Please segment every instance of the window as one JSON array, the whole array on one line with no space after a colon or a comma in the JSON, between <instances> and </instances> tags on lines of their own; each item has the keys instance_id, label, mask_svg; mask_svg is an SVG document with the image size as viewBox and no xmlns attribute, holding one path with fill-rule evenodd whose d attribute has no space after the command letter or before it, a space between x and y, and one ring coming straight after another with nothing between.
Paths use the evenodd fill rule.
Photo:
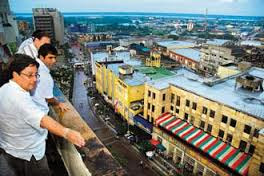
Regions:
<instances>
[{"instance_id":1,"label":"window","mask_svg":"<svg viewBox=\"0 0 264 176\"><path fill-rule=\"evenodd\" d=\"M207 131L209 133L213 132L212 131L212 125L210 124L208 124Z\"/></svg>"},{"instance_id":2,"label":"window","mask_svg":"<svg viewBox=\"0 0 264 176\"><path fill-rule=\"evenodd\" d=\"M184 118L184 120L188 121L188 115L189 114L185 113Z\"/></svg>"},{"instance_id":3,"label":"window","mask_svg":"<svg viewBox=\"0 0 264 176\"><path fill-rule=\"evenodd\" d=\"M193 102L192 109L195 110L197 109L197 103Z\"/></svg>"},{"instance_id":4,"label":"window","mask_svg":"<svg viewBox=\"0 0 264 176\"><path fill-rule=\"evenodd\" d=\"M150 116L148 114L147 116L147 121L151 120L150 119Z\"/></svg>"},{"instance_id":5,"label":"window","mask_svg":"<svg viewBox=\"0 0 264 176\"><path fill-rule=\"evenodd\" d=\"M228 117L224 115L222 115L222 121L223 123L227 123L228 119Z\"/></svg>"},{"instance_id":6,"label":"window","mask_svg":"<svg viewBox=\"0 0 264 176\"><path fill-rule=\"evenodd\" d=\"M190 101L188 100L186 100L186 106L189 107L190 105Z\"/></svg>"},{"instance_id":7,"label":"window","mask_svg":"<svg viewBox=\"0 0 264 176\"><path fill-rule=\"evenodd\" d=\"M264 173L264 163L261 163L259 169L260 172L263 173Z\"/></svg>"},{"instance_id":8,"label":"window","mask_svg":"<svg viewBox=\"0 0 264 176\"><path fill-rule=\"evenodd\" d=\"M259 134L259 130L257 129L255 129L254 132L253 136L257 138L258 138Z\"/></svg>"},{"instance_id":9,"label":"window","mask_svg":"<svg viewBox=\"0 0 264 176\"><path fill-rule=\"evenodd\" d=\"M228 143L232 143L232 138L233 138L231 134L227 134L227 136L226 140Z\"/></svg>"},{"instance_id":10,"label":"window","mask_svg":"<svg viewBox=\"0 0 264 176\"><path fill-rule=\"evenodd\" d=\"M248 152L249 154L253 155L255 150L255 146L251 144Z\"/></svg>"},{"instance_id":11,"label":"window","mask_svg":"<svg viewBox=\"0 0 264 176\"><path fill-rule=\"evenodd\" d=\"M174 111L174 107L172 105L170 108L171 111Z\"/></svg>"},{"instance_id":12,"label":"window","mask_svg":"<svg viewBox=\"0 0 264 176\"><path fill-rule=\"evenodd\" d=\"M245 125L244 130L245 133L250 134L251 130L251 126L247 125Z\"/></svg>"},{"instance_id":13,"label":"window","mask_svg":"<svg viewBox=\"0 0 264 176\"><path fill-rule=\"evenodd\" d=\"M148 109L150 109L150 103L148 103Z\"/></svg>"},{"instance_id":14,"label":"window","mask_svg":"<svg viewBox=\"0 0 264 176\"><path fill-rule=\"evenodd\" d=\"M210 110L210 117L214 118L215 116L215 111L214 110Z\"/></svg>"},{"instance_id":15,"label":"window","mask_svg":"<svg viewBox=\"0 0 264 176\"><path fill-rule=\"evenodd\" d=\"M219 138L223 139L224 135L224 131L220 129L218 134Z\"/></svg>"},{"instance_id":16,"label":"window","mask_svg":"<svg viewBox=\"0 0 264 176\"><path fill-rule=\"evenodd\" d=\"M155 95L157 94L153 93L153 99L155 99Z\"/></svg>"},{"instance_id":17,"label":"window","mask_svg":"<svg viewBox=\"0 0 264 176\"><path fill-rule=\"evenodd\" d=\"M179 106L180 106L180 96L177 96L177 98L176 105Z\"/></svg>"},{"instance_id":18,"label":"window","mask_svg":"<svg viewBox=\"0 0 264 176\"><path fill-rule=\"evenodd\" d=\"M205 114L207 114L207 108L205 107L203 107L202 113Z\"/></svg>"},{"instance_id":19,"label":"window","mask_svg":"<svg viewBox=\"0 0 264 176\"><path fill-rule=\"evenodd\" d=\"M235 120L231 118L230 125L230 126L235 127L236 127L236 120Z\"/></svg>"},{"instance_id":20,"label":"window","mask_svg":"<svg viewBox=\"0 0 264 176\"><path fill-rule=\"evenodd\" d=\"M163 114L165 111L165 107L162 107L161 113Z\"/></svg>"},{"instance_id":21,"label":"window","mask_svg":"<svg viewBox=\"0 0 264 176\"><path fill-rule=\"evenodd\" d=\"M191 116L190 121L191 124L193 124L194 120L194 116Z\"/></svg>"},{"instance_id":22,"label":"window","mask_svg":"<svg viewBox=\"0 0 264 176\"><path fill-rule=\"evenodd\" d=\"M179 110L180 109L176 108L176 113L179 114Z\"/></svg>"},{"instance_id":23,"label":"window","mask_svg":"<svg viewBox=\"0 0 264 176\"><path fill-rule=\"evenodd\" d=\"M203 129L204 129L205 125L205 123L206 122L202 121L200 123L200 128Z\"/></svg>"},{"instance_id":24,"label":"window","mask_svg":"<svg viewBox=\"0 0 264 176\"><path fill-rule=\"evenodd\" d=\"M240 142L239 149L244 152L246 148L247 144L247 142L243 141L242 139Z\"/></svg>"},{"instance_id":25,"label":"window","mask_svg":"<svg viewBox=\"0 0 264 176\"><path fill-rule=\"evenodd\" d=\"M148 91L148 97L151 97L151 91Z\"/></svg>"},{"instance_id":26,"label":"window","mask_svg":"<svg viewBox=\"0 0 264 176\"><path fill-rule=\"evenodd\" d=\"M155 106L153 104L152 106L152 112L156 111L155 110Z\"/></svg>"},{"instance_id":27,"label":"window","mask_svg":"<svg viewBox=\"0 0 264 176\"><path fill-rule=\"evenodd\" d=\"M171 103L174 103L175 98L175 94L171 94Z\"/></svg>"},{"instance_id":28,"label":"window","mask_svg":"<svg viewBox=\"0 0 264 176\"><path fill-rule=\"evenodd\" d=\"M154 120L153 116L152 118L151 116L151 122L153 125Z\"/></svg>"},{"instance_id":29,"label":"window","mask_svg":"<svg viewBox=\"0 0 264 176\"><path fill-rule=\"evenodd\" d=\"M163 94L163 96L162 100L165 101L166 99L166 94Z\"/></svg>"}]
</instances>

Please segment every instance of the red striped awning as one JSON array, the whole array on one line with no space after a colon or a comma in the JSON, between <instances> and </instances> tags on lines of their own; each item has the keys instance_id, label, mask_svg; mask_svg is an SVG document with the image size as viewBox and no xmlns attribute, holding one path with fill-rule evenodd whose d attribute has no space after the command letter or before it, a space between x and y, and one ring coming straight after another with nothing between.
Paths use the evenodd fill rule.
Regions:
<instances>
[{"instance_id":1,"label":"red striped awning","mask_svg":"<svg viewBox=\"0 0 264 176\"><path fill-rule=\"evenodd\" d=\"M240 150L235 148L224 142L212 136L200 129L195 127L192 125L180 119L175 116L173 116L169 113L165 113L159 117L156 121L156 126L160 127L165 130L182 139L195 147L208 154L213 158L216 159L233 170L237 172L242 175L247 175L249 166L249 162L251 158L251 156L243 152L240 152Z\"/></svg>"}]
</instances>

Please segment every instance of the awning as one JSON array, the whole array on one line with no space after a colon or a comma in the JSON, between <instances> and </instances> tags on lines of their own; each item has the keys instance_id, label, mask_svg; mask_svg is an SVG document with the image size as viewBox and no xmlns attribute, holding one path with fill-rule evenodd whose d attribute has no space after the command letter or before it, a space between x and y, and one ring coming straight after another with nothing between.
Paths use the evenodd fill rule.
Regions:
<instances>
[{"instance_id":1,"label":"awning","mask_svg":"<svg viewBox=\"0 0 264 176\"><path fill-rule=\"evenodd\" d=\"M240 150L235 148L224 142L212 136L200 129L195 127L192 125L174 116L169 113L165 113L159 117L156 121L156 125L161 128L165 130L170 132L171 134L180 138L186 142L206 153L215 159L242 175L247 175L249 167L249 163L251 156L243 152L240 152Z\"/></svg>"},{"instance_id":2,"label":"awning","mask_svg":"<svg viewBox=\"0 0 264 176\"><path fill-rule=\"evenodd\" d=\"M132 119L134 119L134 123L139 127L149 133L152 133L153 125L145 119L139 116L136 116Z\"/></svg>"},{"instance_id":3,"label":"awning","mask_svg":"<svg viewBox=\"0 0 264 176\"><path fill-rule=\"evenodd\" d=\"M154 145L152 146L156 146L161 143L157 140L153 139L151 139L150 142L150 144Z\"/></svg>"}]
</instances>

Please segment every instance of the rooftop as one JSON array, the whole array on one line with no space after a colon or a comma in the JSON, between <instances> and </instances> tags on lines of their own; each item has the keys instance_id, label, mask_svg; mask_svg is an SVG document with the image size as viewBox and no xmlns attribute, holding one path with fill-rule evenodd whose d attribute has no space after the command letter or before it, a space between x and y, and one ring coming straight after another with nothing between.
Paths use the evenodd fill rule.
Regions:
<instances>
[{"instance_id":1,"label":"rooftop","mask_svg":"<svg viewBox=\"0 0 264 176\"><path fill-rule=\"evenodd\" d=\"M165 47L168 49L178 48L182 48L195 47L195 43L190 42L186 41L178 41L172 40L169 40L165 41L157 42L158 45Z\"/></svg>"},{"instance_id":2,"label":"rooftop","mask_svg":"<svg viewBox=\"0 0 264 176\"><path fill-rule=\"evenodd\" d=\"M170 85L178 87L198 95L233 108L240 111L251 115L258 118L264 119L264 105L261 99L264 93L258 92L253 92L240 88L235 88L236 81L235 77L230 77L230 78L216 84L211 87L205 84L204 85L205 80L194 73L183 68L182 68L177 71L176 75L172 76L159 80L149 81L148 84L159 90L164 89L170 86ZM264 75L264 69L252 67L247 73L253 76L256 76L263 79Z\"/></svg>"},{"instance_id":3,"label":"rooftop","mask_svg":"<svg viewBox=\"0 0 264 176\"><path fill-rule=\"evenodd\" d=\"M213 45L221 46L229 42L230 42L230 40L218 39L214 39L212 40L208 40L206 43L206 44Z\"/></svg>"},{"instance_id":4,"label":"rooftop","mask_svg":"<svg viewBox=\"0 0 264 176\"><path fill-rule=\"evenodd\" d=\"M183 48L181 49L177 49L171 50L174 52L178 54L191 59L195 61L200 62L200 50L198 50L190 48Z\"/></svg>"},{"instance_id":5,"label":"rooftop","mask_svg":"<svg viewBox=\"0 0 264 176\"><path fill-rule=\"evenodd\" d=\"M242 45L255 46L260 46L263 44L259 41L253 40L244 40L246 41L242 41L241 44Z\"/></svg>"},{"instance_id":6,"label":"rooftop","mask_svg":"<svg viewBox=\"0 0 264 176\"><path fill-rule=\"evenodd\" d=\"M97 62L102 62L106 60L105 58L108 57L107 61L122 60L125 62L121 63L115 63L109 64L107 65L108 69L112 70L116 75L119 75L119 67L122 66L126 65L130 65L134 68L134 72L133 75L122 78L125 83L131 86L135 86L142 85L146 82L151 80L155 80L163 78L174 75L175 73L166 69L162 68L146 67L141 60L133 57L131 57L129 52L118 52L111 56L107 55L109 54L105 52L101 52L93 55L94 59L93 60L94 64L97 60Z\"/></svg>"}]
</instances>

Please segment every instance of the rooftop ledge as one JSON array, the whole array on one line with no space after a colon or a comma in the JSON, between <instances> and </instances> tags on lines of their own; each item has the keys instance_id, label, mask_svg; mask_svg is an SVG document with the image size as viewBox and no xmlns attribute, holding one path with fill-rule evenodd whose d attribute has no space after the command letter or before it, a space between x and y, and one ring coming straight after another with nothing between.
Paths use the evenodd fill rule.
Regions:
<instances>
[{"instance_id":1,"label":"rooftop ledge","mask_svg":"<svg viewBox=\"0 0 264 176\"><path fill-rule=\"evenodd\" d=\"M58 151L61 156L69 176L88 176L92 175L99 176L113 176L111 175L122 176L127 174L124 170L114 158L108 150L97 137L90 127L89 127L69 101L66 99L61 90L56 87L54 89L54 94L60 101L64 101L68 106L70 110L62 113L58 108L54 107L50 107L51 116L57 121L63 125L69 128L80 132L85 139L86 143L85 147L80 149L76 147L72 144L62 138L54 136L53 137Z\"/></svg>"}]
</instances>

